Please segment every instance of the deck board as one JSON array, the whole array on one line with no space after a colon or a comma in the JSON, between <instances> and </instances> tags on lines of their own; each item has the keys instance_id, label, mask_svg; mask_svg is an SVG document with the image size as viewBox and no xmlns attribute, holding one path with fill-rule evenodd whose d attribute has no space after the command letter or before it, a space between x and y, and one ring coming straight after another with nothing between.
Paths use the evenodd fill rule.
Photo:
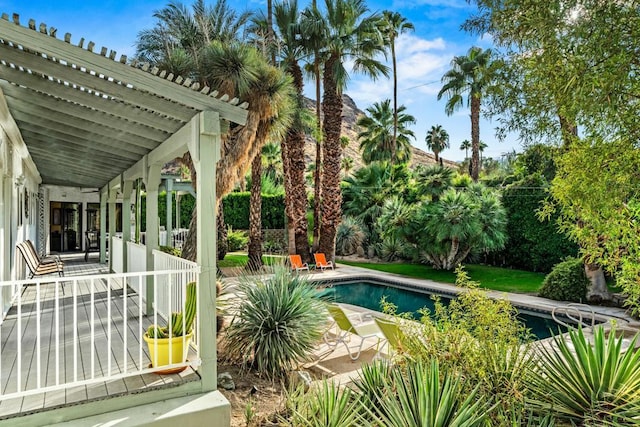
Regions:
<instances>
[{"instance_id":1,"label":"deck board","mask_svg":"<svg viewBox=\"0 0 640 427\"><path fill-rule=\"evenodd\" d=\"M90 262L84 262L80 253L76 258L65 259L65 276L68 280L58 291L61 298L57 312L55 305L55 286L49 284L41 285L41 314L40 318L41 334L41 370L40 377L43 386L56 385L56 317L59 325L59 341L60 383L74 380L73 356L75 347L78 355L77 380L92 379L91 313L91 287L94 291L94 367L96 376L106 376L111 363L111 375L116 375L128 370L148 365L150 359L145 345L141 362L138 347L141 337L140 330L145 330L154 320L139 316L138 296L129 287L125 290L120 281L85 280L82 275L105 273L106 266ZM200 379L196 372L189 368L181 374L165 375L149 374L132 376L17 398L0 400L0 421L20 412L30 412L93 399L98 399ZM18 328L22 329L22 387L34 387L37 382L37 360L35 286L26 286L21 293L21 306L22 318L18 326L17 305L13 306L0 326L0 392L5 393L16 392L17 370L17 344ZM78 303L77 316L77 342L74 342L74 289ZM111 350L108 346L109 330L111 335ZM111 321L106 321L110 308L111 312ZM126 291L126 308L123 300Z\"/></svg>"}]
</instances>

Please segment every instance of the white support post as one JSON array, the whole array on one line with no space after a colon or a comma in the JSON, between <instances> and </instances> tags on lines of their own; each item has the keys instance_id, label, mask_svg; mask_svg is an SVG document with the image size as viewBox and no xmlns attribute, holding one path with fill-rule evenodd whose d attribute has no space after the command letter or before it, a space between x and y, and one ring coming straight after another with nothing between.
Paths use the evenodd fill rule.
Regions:
<instances>
[{"instance_id":1,"label":"white support post","mask_svg":"<svg viewBox=\"0 0 640 427\"><path fill-rule=\"evenodd\" d=\"M176 220L176 228L179 229L181 228L180 213L180 207L181 195L179 191L176 191L176 214L175 212Z\"/></svg>"},{"instance_id":2,"label":"white support post","mask_svg":"<svg viewBox=\"0 0 640 427\"><path fill-rule=\"evenodd\" d=\"M172 221L173 219L172 210L173 200L172 202L173 178L169 178L165 180L166 194L166 245L169 246L174 247L172 236Z\"/></svg>"},{"instance_id":3,"label":"white support post","mask_svg":"<svg viewBox=\"0 0 640 427\"><path fill-rule=\"evenodd\" d=\"M159 187L161 180L161 165L157 164L151 164L144 167L144 180L146 191L146 237L145 241L146 253L146 271L152 271L154 265L153 250L158 248L159 236L159 227L158 204ZM146 298L146 311L147 315L153 314L154 292L154 277L151 275L147 277Z\"/></svg>"},{"instance_id":4,"label":"white support post","mask_svg":"<svg viewBox=\"0 0 640 427\"><path fill-rule=\"evenodd\" d=\"M106 237L107 229L106 225L107 219L107 203L108 191L107 189L103 189L100 194L100 255L99 259L100 263L106 263Z\"/></svg>"},{"instance_id":5,"label":"white support post","mask_svg":"<svg viewBox=\"0 0 640 427\"><path fill-rule=\"evenodd\" d=\"M117 190L109 188L108 193L108 211L109 225L108 230L109 236L108 247L113 249L113 238L116 232L116 202ZM113 251L111 249L109 259L109 271L113 273Z\"/></svg>"},{"instance_id":6,"label":"white support post","mask_svg":"<svg viewBox=\"0 0 640 427\"><path fill-rule=\"evenodd\" d=\"M196 140L189 144L189 148L196 167L197 175L196 203L197 215L197 262L201 269L199 281L199 296L198 300L200 321L199 341L202 364L201 370L203 391L215 390L217 386L216 311L216 263L217 255L216 202L216 164L220 157L221 146L219 113L211 111L204 111L199 114L199 130L194 136Z\"/></svg>"},{"instance_id":7,"label":"white support post","mask_svg":"<svg viewBox=\"0 0 640 427\"><path fill-rule=\"evenodd\" d=\"M122 214L123 219L122 222L123 231L122 238L123 243L122 246L122 251L123 261L122 259L123 272L128 272L128 247L127 242L131 241L131 199L133 187L133 182L130 180L122 181L121 187L123 195Z\"/></svg>"},{"instance_id":8,"label":"white support post","mask_svg":"<svg viewBox=\"0 0 640 427\"><path fill-rule=\"evenodd\" d=\"M7 281L11 279L11 247L10 218L12 210L11 207L11 194L10 190L11 182L9 178L7 178L0 174L0 258L2 264L0 267L0 281Z\"/></svg>"}]
</instances>

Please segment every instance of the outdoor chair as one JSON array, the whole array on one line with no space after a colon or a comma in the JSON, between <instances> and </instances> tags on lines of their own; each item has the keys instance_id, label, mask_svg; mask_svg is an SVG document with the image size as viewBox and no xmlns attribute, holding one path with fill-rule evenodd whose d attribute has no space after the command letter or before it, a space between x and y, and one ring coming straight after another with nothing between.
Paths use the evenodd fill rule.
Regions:
<instances>
[{"instance_id":1,"label":"outdoor chair","mask_svg":"<svg viewBox=\"0 0 640 427\"><path fill-rule=\"evenodd\" d=\"M32 243L28 241L18 243L17 248L25 261L30 273L30 278L37 276L41 276L53 273L57 273L61 276L64 276L64 266L62 262L54 258L52 263L51 258L45 260L41 260L36 251Z\"/></svg>"},{"instance_id":2,"label":"outdoor chair","mask_svg":"<svg viewBox=\"0 0 640 427\"><path fill-rule=\"evenodd\" d=\"M387 356L391 356L392 353L402 348L401 333L400 325L396 321L384 318L380 318L376 317L374 320L385 339L385 341L379 350L376 356L381 357L383 348L386 346L388 350Z\"/></svg>"},{"instance_id":3,"label":"outdoor chair","mask_svg":"<svg viewBox=\"0 0 640 427\"><path fill-rule=\"evenodd\" d=\"M331 268L332 270L334 269L334 265L332 261L327 261L324 253L315 253L314 255L315 263L315 267L316 269L320 268L323 272L325 268Z\"/></svg>"},{"instance_id":4,"label":"outdoor chair","mask_svg":"<svg viewBox=\"0 0 640 427\"><path fill-rule=\"evenodd\" d=\"M291 269L297 272L302 270L306 270L309 271L309 267L307 263L303 263L300 255L289 255L290 265L291 265Z\"/></svg>"},{"instance_id":5,"label":"outdoor chair","mask_svg":"<svg viewBox=\"0 0 640 427\"><path fill-rule=\"evenodd\" d=\"M324 339L327 344L335 348L340 344L344 345L351 359L355 361L360 357L365 340L369 338L377 338L376 350L379 351L380 342L384 340L384 336L374 321L363 321L359 315L354 314L359 317L359 322L354 323L339 305L335 304L329 304L327 308L330 314L339 330L335 337L329 338L326 332ZM356 336L361 340L357 346L357 351L352 351L348 344L352 335ZM332 345L331 341L334 341Z\"/></svg>"}]
</instances>

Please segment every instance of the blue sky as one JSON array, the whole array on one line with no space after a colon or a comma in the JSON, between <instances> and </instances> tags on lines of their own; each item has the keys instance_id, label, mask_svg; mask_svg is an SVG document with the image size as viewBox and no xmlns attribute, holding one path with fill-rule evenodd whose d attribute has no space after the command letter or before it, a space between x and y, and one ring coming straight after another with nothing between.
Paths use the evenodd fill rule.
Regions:
<instances>
[{"instance_id":1,"label":"blue sky","mask_svg":"<svg viewBox=\"0 0 640 427\"><path fill-rule=\"evenodd\" d=\"M444 114L444 100L437 101L437 93L441 87L440 78L449 67L452 56L464 54L471 46L491 47L491 40L470 35L461 31L460 26L475 9L464 0L397 0L393 1L369 0L368 5L372 11L393 10L399 12L410 20L416 28L414 33L402 35L397 42L399 81L398 103L406 105L408 113L416 117L418 123L412 128L417 137L413 144L426 151L425 132L433 125L441 124L449 132L451 148L442 153L443 157L453 160L462 160L465 154L457 148L464 139L470 139L470 122L468 108L461 109L452 116ZM95 42L97 51L102 45L131 57L135 51L134 44L139 31L150 27L154 24L153 12L165 6L169 1L149 0L124 1L112 0L85 0L81 2L74 0L20 0L8 1L0 0L0 11L7 14L18 13L24 26L31 18L57 28L59 39L67 32L72 33L72 43L81 37ZM374 102L392 97L392 80L384 78L374 81L353 74L346 92L363 110ZM506 142L497 142L494 136L495 124L483 119L480 124L481 138L488 146L484 156L498 158L504 153L513 149L521 150L514 136L508 137ZM236 0L229 2L241 10L257 10L265 7L266 1L250 0Z\"/></svg>"}]
</instances>

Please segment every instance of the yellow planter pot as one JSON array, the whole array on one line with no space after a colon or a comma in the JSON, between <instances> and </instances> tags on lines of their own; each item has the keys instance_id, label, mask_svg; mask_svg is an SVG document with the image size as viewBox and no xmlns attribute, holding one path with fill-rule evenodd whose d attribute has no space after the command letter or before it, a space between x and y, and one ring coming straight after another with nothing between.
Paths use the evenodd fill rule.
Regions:
<instances>
[{"instance_id":1,"label":"yellow planter pot","mask_svg":"<svg viewBox=\"0 0 640 427\"><path fill-rule=\"evenodd\" d=\"M148 346L151 361L153 367L159 367L172 364L183 363L186 359L190 341L193 335L193 332L187 335L171 338L151 338L145 333L143 337Z\"/></svg>"}]
</instances>

